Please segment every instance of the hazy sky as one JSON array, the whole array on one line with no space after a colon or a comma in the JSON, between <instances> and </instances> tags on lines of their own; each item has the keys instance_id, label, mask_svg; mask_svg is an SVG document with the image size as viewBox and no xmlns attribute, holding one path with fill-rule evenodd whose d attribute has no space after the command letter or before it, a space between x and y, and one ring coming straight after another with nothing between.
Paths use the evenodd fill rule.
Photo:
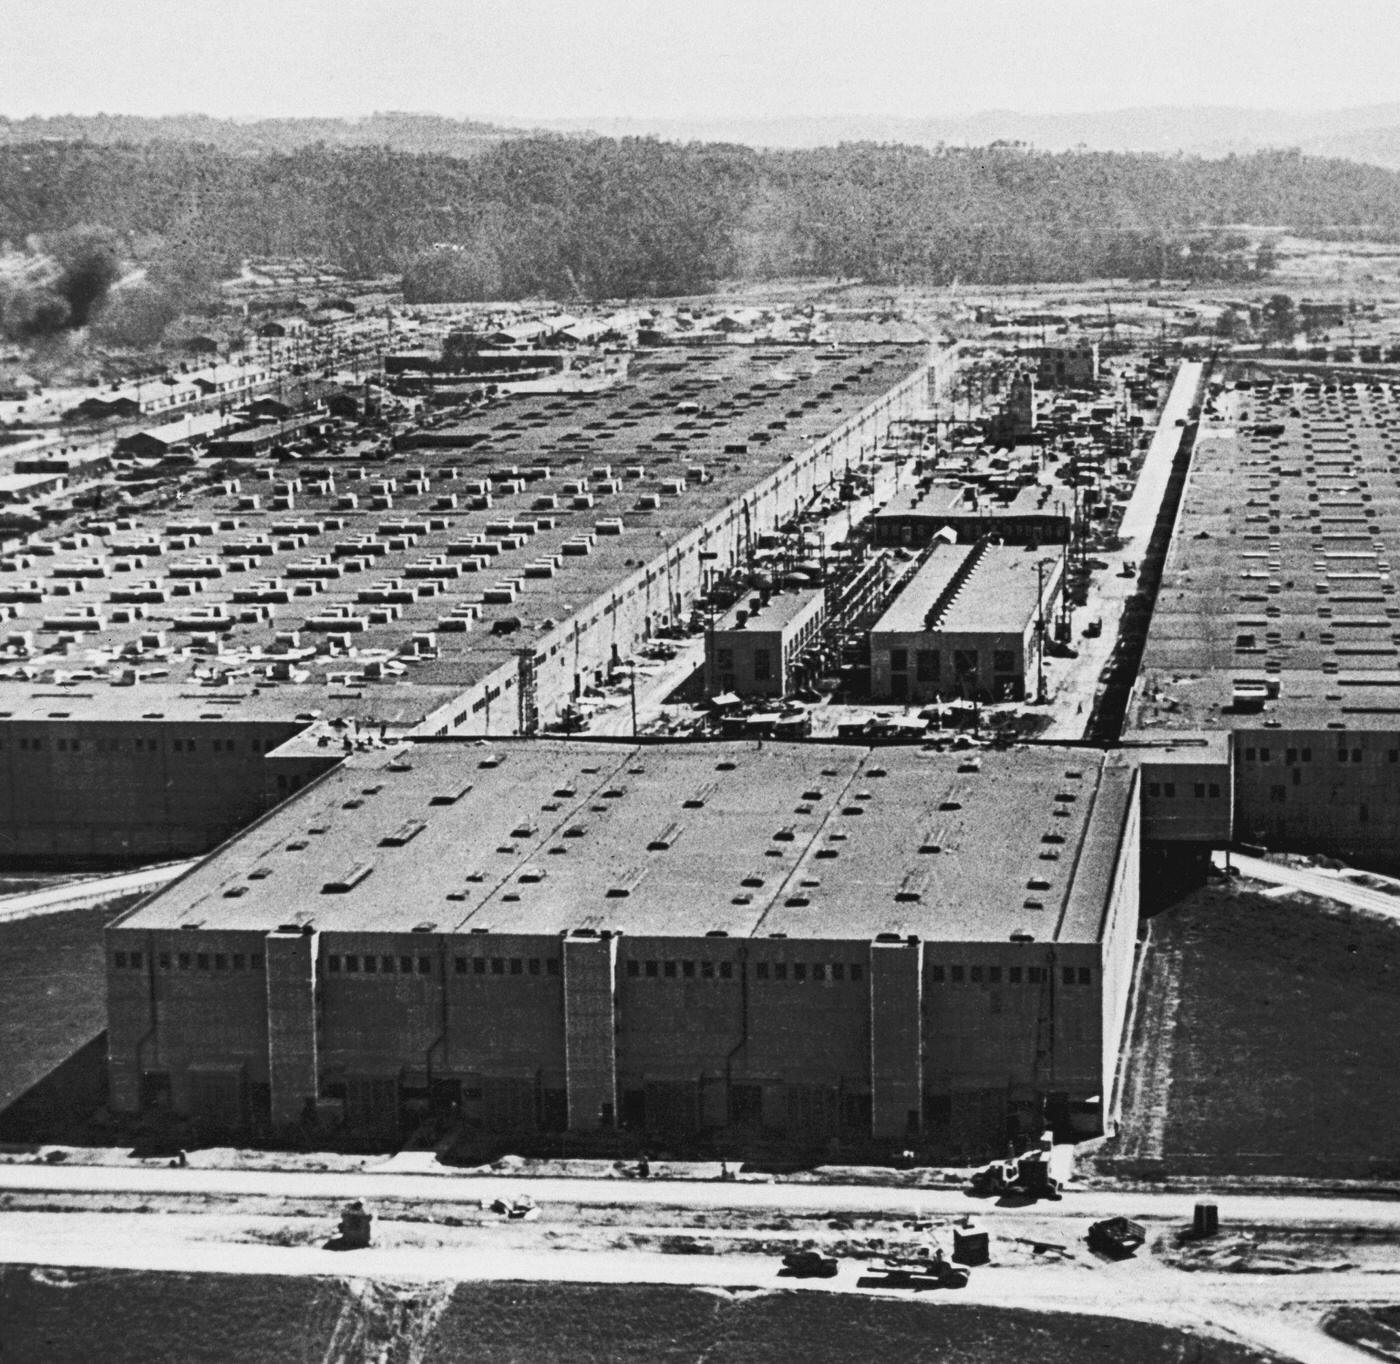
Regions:
<instances>
[{"instance_id":1,"label":"hazy sky","mask_svg":"<svg viewBox=\"0 0 1400 1364\"><path fill-rule=\"evenodd\" d=\"M995 107L1031 112L1097 110L1154 103L1326 108L1400 100L1400 0L898 0L4 0L0 5L0 114L201 112L222 115L356 114L392 109L487 117L886 115L964 114Z\"/></svg>"}]
</instances>

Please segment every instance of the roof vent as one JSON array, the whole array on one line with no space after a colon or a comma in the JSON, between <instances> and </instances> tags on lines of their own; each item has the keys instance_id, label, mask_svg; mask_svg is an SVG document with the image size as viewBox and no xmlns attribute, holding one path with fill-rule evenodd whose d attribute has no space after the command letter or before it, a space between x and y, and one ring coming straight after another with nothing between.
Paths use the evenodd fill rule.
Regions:
<instances>
[{"instance_id":1,"label":"roof vent","mask_svg":"<svg viewBox=\"0 0 1400 1364\"><path fill-rule=\"evenodd\" d=\"M454 804L474 788L472 783L467 783L457 788L436 794L430 798L430 805L437 806L442 806Z\"/></svg>"},{"instance_id":2,"label":"roof vent","mask_svg":"<svg viewBox=\"0 0 1400 1364\"><path fill-rule=\"evenodd\" d=\"M352 864L340 877L325 882L322 887L322 894L342 894L348 892L367 878L373 870L373 864L367 861Z\"/></svg>"},{"instance_id":3,"label":"roof vent","mask_svg":"<svg viewBox=\"0 0 1400 1364\"><path fill-rule=\"evenodd\" d=\"M407 844L425 829L426 825L424 821L418 820L409 820L387 835L380 840L380 847L399 847Z\"/></svg>"}]
</instances>

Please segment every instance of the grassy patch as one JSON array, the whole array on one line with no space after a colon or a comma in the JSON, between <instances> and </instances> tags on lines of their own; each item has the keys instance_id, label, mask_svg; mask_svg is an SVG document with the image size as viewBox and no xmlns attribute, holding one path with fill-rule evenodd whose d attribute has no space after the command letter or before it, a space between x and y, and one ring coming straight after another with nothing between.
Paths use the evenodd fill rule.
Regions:
<instances>
[{"instance_id":1,"label":"grassy patch","mask_svg":"<svg viewBox=\"0 0 1400 1364\"><path fill-rule=\"evenodd\" d=\"M760 1364L820 1360L832 1364L936 1360L943 1364L1057 1364L1070 1357L1080 1364L1182 1360L1192 1339L1182 1333L1136 1322L931 1303L912 1303L823 1294L769 1294L741 1296L670 1287L503 1284L459 1286L441 1319L424 1364L541 1364L566 1359L575 1364L674 1364L704 1359L707 1364ZM1248 1364L1268 1357L1232 1344L1212 1340L1198 1357L1224 1364Z\"/></svg>"},{"instance_id":2,"label":"grassy patch","mask_svg":"<svg viewBox=\"0 0 1400 1364\"><path fill-rule=\"evenodd\" d=\"M224 1364L228 1361L324 1359L344 1305L346 1293L340 1281L208 1275L159 1275L128 1271L70 1271L6 1266L0 1272L0 1358L17 1361L61 1361L68 1364L144 1364L157 1360L178 1360L185 1364Z\"/></svg>"},{"instance_id":3,"label":"grassy patch","mask_svg":"<svg viewBox=\"0 0 1400 1364\"><path fill-rule=\"evenodd\" d=\"M1101 1152L1100 1164L1112 1170L1115 1157L1158 1156L1166 1173L1252 1173L1320 1177L1388 1177L1400 1172L1394 1136L1400 1116L1400 1096L1392 1082L1400 1063L1400 926L1313 900L1295 902L1213 885L1195 890L1153 919L1154 949L1172 970L1146 972L1139 1019L1161 1019L1160 1028L1144 1027L1134 1041L1124 1131ZM1153 991L1169 987L1176 993L1170 1009L1154 1008ZM1155 1121L1157 1129L1150 1144L1139 1139ZM1155 1077L1153 1059L1168 1058Z\"/></svg>"}]
</instances>

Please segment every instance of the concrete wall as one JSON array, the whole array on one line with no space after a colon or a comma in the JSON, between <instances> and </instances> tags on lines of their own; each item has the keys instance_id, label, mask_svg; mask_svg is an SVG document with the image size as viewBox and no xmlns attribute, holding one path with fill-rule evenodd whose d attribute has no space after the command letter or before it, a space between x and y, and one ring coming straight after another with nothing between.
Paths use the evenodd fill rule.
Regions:
<instances>
[{"instance_id":1,"label":"concrete wall","mask_svg":"<svg viewBox=\"0 0 1400 1364\"><path fill-rule=\"evenodd\" d=\"M1118 1068L1131 994L1140 906L1140 864L1145 815L1141 801L1133 800L1129 804L1105 909L1099 968L1102 974L1101 1003L1101 1113L1106 1130L1119 1119L1115 1104L1121 1079Z\"/></svg>"},{"instance_id":2,"label":"concrete wall","mask_svg":"<svg viewBox=\"0 0 1400 1364\"><path fill-rule=\"evenodd\" d=\"M180 857L207 852L340 757L331 753L325 762L310 757L279 789L265 755L304 727L299 721L202 721L192 716L188 721L143 720L19 719L6 721L0 743L0 865L61 861L65 866Z\"/></svg>"},{"instance_id":3,"label":"concrete wall","mask_svg":"<svg viewBox=\"0 0 1400 1364\"><path fill-rule=\"evenodd\" d=\"M1363 731L1326 728L1238 730L1233 736L1236 837L1276 846L1392 861L1396 859L1395 829L1400 826L1400 730Z\"/></svg>"},{"instance_id":4,"label":"concrete wall","mask_svg":"<svg viewBox=\"0 0 1400 1364\"><path fill-rule=\"evenodd\" d=\"M734 626L709 632L706 639L707 688L711 696L733 691L742 696L782 696L794 689L794 664L820 632L825 613L825 603L821 593L817 591L802 610L780 630ZM766 650L767 659L766 676L759 677L754 654Z\"/></svg>"},{"instance_id":5,"label":"concrete wall","mask_svg":"<svg viewBox=\"0 0 1400 1364\"><path fill-rule=\"evenodd\" d=\"M1044 943L872 943L845 939L589 938L493 934L261 934L111 929L108 934L109 1050L113 1108L130 1113L142 1107L142 1075L161 1076L174 1111L208 1118L213 1070L235 1071L251 1122L295 1123L315 1097L323 1115L359 1130L391 1134L408 1104L446 1084L466 1121L490 1130L591 1129L613 1121L684 1136L710 1129L775 1133L810 1142L844 1134L897 1141L948 1135L928 1114L958 1107L965 1145L1000 1144L1013 1098L1037 1103L1055 1092L1085 1100L1104 1088L1102 1016L1119 1017L1124 933L1130 954L1136 890L1136 852L1124 858L1111 906L1112 947L1056 948Z\"/></svg>"},{"instance_id":6,"label":"concrete wall","mask_svg":"<svg viewBox=\"0 0 1400 1364\"><path fill-rule=\"evenodd\" d=\"M1145 756L1141 764L1142 838L1148 842L1191 843L1216 847L1228 845L1232 836L1233 794L1231 763L1204 757L1195 762L1176 753L1158 758Z\"/></svg>"}]
</instances>

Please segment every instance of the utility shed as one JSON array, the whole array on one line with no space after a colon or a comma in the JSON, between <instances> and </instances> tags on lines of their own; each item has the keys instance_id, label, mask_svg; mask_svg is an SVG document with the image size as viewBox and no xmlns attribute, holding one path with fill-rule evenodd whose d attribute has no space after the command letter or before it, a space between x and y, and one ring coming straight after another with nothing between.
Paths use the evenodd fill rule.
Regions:
<instances>
[{"instance_id":1,"label":"utility shed","mask_svg":"<svg viewBox=\"0 0 1400 1364\"><path fill-rule=\"evenodd\" d=\"M1000 1151L1009 1131L1096 1131L1113 1084L1137 920L1138 808L1134 769L1085 750L959 753L768 742L631 746L524 740L423 742L352 757L107 930L111 1104L126 1113L167 1099L176 1112L224 1125L236 1100L242 1130L274 1132L313 1107L329 1126L392 1137L425 1106L499 1133L627 1128L659 1141L726 1132L738 1143L768 1136Z\"/></svg>"}]
</instances>

